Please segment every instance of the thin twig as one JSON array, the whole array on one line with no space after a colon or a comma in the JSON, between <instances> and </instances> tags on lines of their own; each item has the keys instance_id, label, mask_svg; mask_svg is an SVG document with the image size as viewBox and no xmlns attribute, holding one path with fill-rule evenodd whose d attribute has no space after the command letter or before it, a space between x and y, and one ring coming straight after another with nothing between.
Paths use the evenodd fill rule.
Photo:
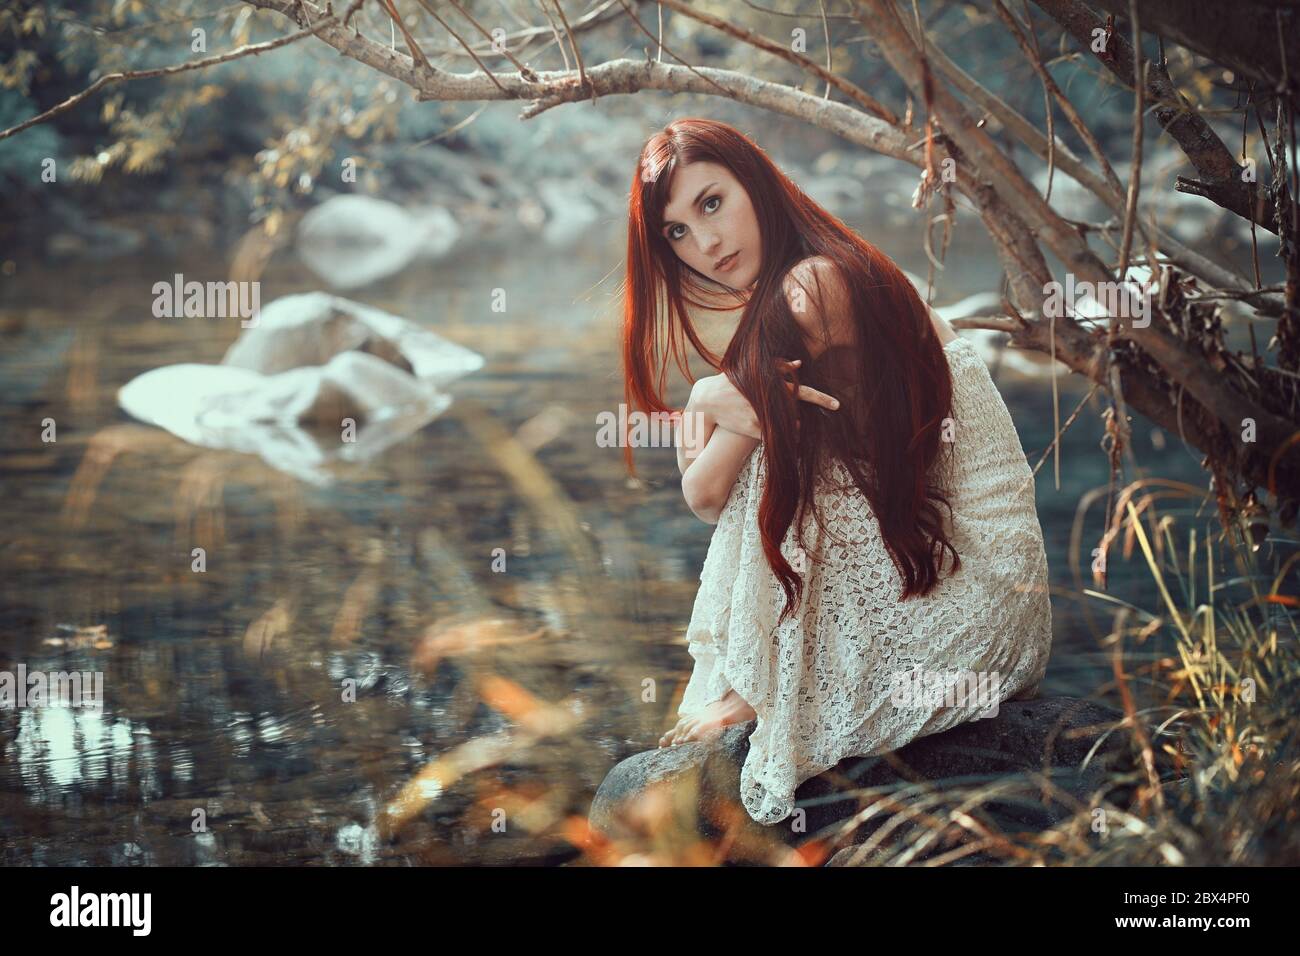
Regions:
<instances>
[{"instance_id":1,"label":"thin twig","mask_svg":"<svg viewBox=\"0 0 1300 956\"><path fill-rule=\"evenodd\" d=\"M1132 159L1118 272L1119 282L1126 280L1139 192L1142 157L1144 121L1144 95L1147 84L1147 64L1142 55L1141 35L1136 0L1129 0L1131 28L1133 34L1135 90Z\"/></svg>"},{"instance_id":2,"label":"thin twig","mask_svg":"<svg viewBox=\"0 0 1300 956\"><path fill-rule=\"evenodd\" d=\"M47 121L72 109L104 87L115 82L162 77L222 64L245 56L256 55L285 46L315 34L336 19L330 14L307 28L290 35L261 43L245 45L232 51L195 61L146 70L116 72L104 75L85 89L44 112L0 133L1 141L36 125Z\"/></svg>"},{"instance_id":3,"label":"thin twig","mask_svg":"<svg viewBox=\"0 0 1300 956\"><path fill-rule=\"evenodd\" d=\"M1050 203L1055 165L1055 148L1054 111L1051 93L1046 83L1042 83L1043 90L1046 127L1047 153L1047 180L1044 199ZM1028 35L1032 41L1034 54L1041 62L1041 51L1028 5L1029 0L1022 0ZM1057 486L1059 490L1059 479Z\"/></svg>"},{"instance_id":4,"label":"thin twig","mask_svg":"<svg viewBox=\"0 0 1300 956\"><path fill-rule=\"evenodd\" d=\"M899 125L900 120L894 113L857 85L846 79L833 73L810 59L792 51L786 46L724 20L693 8L682 0L660 0L663 6L771 54L803 68L838 89L858 103L867 111L893 125Z\"/></svg>"},{"instance_id":5,"label":"thin twig","mask_svg":"<svg viewBox=\"0 0 1300 956\"><path fill-rule=\"evenodd\" d=\"M1002 0L994 0L996 12L1008 27L1020 48L1044 83L1051 91L1071 124L1082 139L1101 169L1107 185L1117 197L1123 196L1123 188L1093 132L1055 81L1031 45L1024 31L1011 12L1003 5ZM1154 274L1157 255L1157 249L1152 235L1144 223L1138 223L1145 243L1148 263Z\"/></svg>"},{"instance_id":6,"label":"thin twig","mask_svg":"<svg viewBox=\"0 0 1300 956\"><path fill-rule=\"evenodd\" d=\"M824 0L819 0L819 5L824 33L826 49L826 69L827 73L832 73L832 45L829 32L829 25L827 19L827 14ZM828 99L830 93L831 85L828 79L822 99Z\"/></svg>"},{"instance_id":7,"label":"thin twig","mask_svg":"<svg viewBox=\"0 0 1300 956\"><path fill-rule=\"evenodd\" d=\"M1051 443L1044 451L1038 462L1031 471L1031 475L1027 482L1035 477L1049 455L1056 451L1057 466L1059 470L1059 446L1061 437L1070 428L1092 396L1101 387L1099 383L1093 382L1089 392L1084 396L1064 423L1059 425Z\"/></svg>"},{"instance_id":8,"label":"thin twig","mask_svg":"<svg viewBox=\"0 0 1300 956\"><path fill-rule=\"evenodd\" d=\"M662 41L663 33L663 7L662 3L657 3L657 41L656 62L662 62L663 45Z\"/></svg>"},{"instance_id":9,"label":"thin twig","mask_svg":"<svg viewBox=\"0 0 1300 956\"><path fill-rule=\"evenodd\" d=\"M507 58L517 69L523 79L531 82L537 79L536 74L513 55L503 43L498 51ZM497 47L490 33L456 0L448 0L486 39L493 43L493 52L497 52ZM474 57L474 51L466 45L467 52Z\"/></svg>"},{"instance_id":10,"label":"thin twig","mask_svg":"<svg viewBox=\"0 0 1300 956\"><path fill-rule=\"evenodd\" d=\"M565 35L569 40L576 60L579 73L579 88L586 88L589 84L580 50L562 7L560 0L552 0L564 26ZM594 85L591 86L591 94L593 105L596 101L596 94Z\"/></svg>"},{"instance_id":11,"label":"thin twig","mask_svg":"<svg viewBox=\"0 0 1300 956\"><path fill-rule=\"evenodd\" d=\"M1254 98L1254 84L1252 80L1250 94L1250 100L1254 105L1254 109L1260 134L1269 163L1271 172L1276 173L1276 164L1266 130L1263 123L1259 108L1259 103Z\"/></svg>"},{"instance_id":12,"label":"thin twig","mask_svg":"<svg viewBox=\"0 0 1300 956\"><path fill-rule=\"evenodd\" d=\"M416 0L469 54L476 64L503 93L507 92L505 88L486 65L472 49L468 43L445 21L441 18L428 0ZM536 79L535 75L530 75L529 79Z\"/></svg>"},{"instance_id":13,"label":"thin twig","mask_svg":"<svg viewBox=\"0 0 1300 956\"><path fill-rule=\"evenodd\" d=\"M525 20L522 28L506 35L501 42L521 54L529 44L545 35L550 35L549 44L560 40L558 31L548 8L540 3L539 7L548 18L548 25L528 24ZM569 27L575 33L584 32L610 23L621 14L616 8L618 0L604 0L585 13ZM448 49L439 51L439 55L445 57L469 57L466 52L454 46ZM475 52L484 55L497 55L493 44L489 43L486 49L480 45L474 45ZM541 48L540 52L548 49L549 45ZM562 47L561 51L567 58L567 53Z\"/></svg>"},{"instance_id":14,"label":"thin twig","mask_svg":"<svg viewBox=\"0 0 1300 956\"><path fill-rule=\"evenodd\" d=\"M563 60L564 72L568 72L571 68L567 49L563 42L563 38L550 10L544 2L540 2L539 5L544 15L546 16L554 38L555 43L559 49Z\"/></svg>"},{"instance_id":15,"label":"thin twig","mask_svg":"<svg viewBox=\"0 0 1300 956\"><path fill-rule=\"evenodd\" d=\"M401 15L397 10L392 0L380 0L389 16L391 21L403 35L404 41L411 52L413 60L418 67L425 70L433 69L431 65L417 42L408 30Z\"/></svg>"},{"instance_id":16,"label":"thin twig","mask_svg":"<svg viewBox=\"0 0 1300 956\"><path fill-rule=\"evenodd\" d=\"M662 48L694 74L718 89L721 93L729 98L733 96L731 92L711 78L701 73L670 49ZM626 13L643 32L652 39L656 39L644 25L629 6L625 0L619 0ZM668 0L664 0L671 8L676 9L673 3Z\"/></svg>"},{"instance_id":17,"label":"thin twig","mask_svg":"<svg viewBox=\"0 0 1300 956\"><path fill-rule=\"evenodd\" d=\"M1252 214L1250 218L1252 261L1256 287L1262 287L1262 282L1258 252L1257 229L1254 214L1254 210L1257 204L1257 190L1255 181L1256 177L1252 177L1250 185L1250 201L1252 209ZM1249 163L1247 130L1252 96L1255 82L1251 81L1242 120L1242 160L1244 165Z\"/></svg>"},{"instance_id":18,"label":"thin twig","mask_svg":"<svg viewBox=\"0 0 1300 956\"><path fill-rule=\"evenodd\" d=\"M1117 193L1122 193L1122 186L1094 135L1034 52L1019 24L1000 0L994 0L994 9L1007 26L1026 57L1045 85L1049 88L1076 131L1085 142L1110 186Z\"/></svg>"}]
</instances>

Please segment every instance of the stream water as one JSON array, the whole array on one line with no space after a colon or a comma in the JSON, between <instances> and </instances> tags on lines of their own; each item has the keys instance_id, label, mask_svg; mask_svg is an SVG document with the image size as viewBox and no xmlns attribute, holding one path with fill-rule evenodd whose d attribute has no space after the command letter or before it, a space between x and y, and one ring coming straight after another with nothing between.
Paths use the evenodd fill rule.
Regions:
<instances>
[{"instance_id":1,"label":"stream water","mask_svg":"<svg viewBox=\"0 0 1300 956\"><path fill-rule=\"evenodd\" d=\"M313 488L249 455L204 450L131 420L116 406L116 389L147 369L176 362L217 362L239 331L237 319L153 318L151 286L176 274L219 280L227 251L182 252L167 260L131 258L53 267L19 259L0 300L3 456L0 460L0 668L103 673L103 708L34 707L0 710L0 864L352 864L561 862L576 855L562 825L583 816L607 768L626 755L655 746L691 668L682 639L710 532L682 503L672 449L639 451L640 483L627 481L620 450L596 444L596 415L621 403L616 290L623 237L611 223L561 252L523 242L470 244L351 296L425 325L486 357L485 368L455 384L451 409L378 459ZM1091 635L1110 615L1098 605L1090 622L1066 556L1079 497L1108 480L1096 406L1063 439L1059 491L1050 459L1038 473L1038 498L1052 572L1056 635L1044 693L1087 693L1109 670ZM998 379L1033 465L1052 439L1051 382ZM1135 449L1149 473L1205 485L1195 458L1179 441L1135 421ZM998 268L986 249L973 242L951 249L942 293L949 301L987 288ZM320 284L286 253L262 277L262 302ZM1151 605L1150 577L1139 559L1112 567L1112 591ZM1062 418L1087 390L1075 375L1060 378ZM918 247L915 237L867 235L891 252ZM1094 504L1082 537L1090 553L1102 522ZM206 572L190 570L194 547L207 553ZM45 418L57 423L57 442L41 441ZM507 310L492 310L493 289L507 290ZM900 260L924 276L921 253Z\"/></svg>"}]
</instances>

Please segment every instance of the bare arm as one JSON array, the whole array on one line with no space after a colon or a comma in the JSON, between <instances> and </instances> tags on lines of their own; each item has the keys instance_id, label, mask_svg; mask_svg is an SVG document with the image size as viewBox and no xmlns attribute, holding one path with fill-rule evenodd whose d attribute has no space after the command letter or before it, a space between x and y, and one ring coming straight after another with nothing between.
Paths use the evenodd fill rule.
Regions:
<instances>
[{"instance_id":1,"label":"bare arm","mask_svg":"<svg viewBox=\"0 0 1300 956\"><path fill-rule=\"evenodd\" d=\"M734 433L720 427L714 427L703 449L693 460L683 474L682 483L683 494L692 512L706 523L716 524L740 472L753 450L759 443L758 439Z\"/></svg>"},{"instance_id":2,"label":"bare arm","mask_svg":"<svg viewBox=\"0 0 1300 956\"><path fill-rule=\"evenodd\" d=\"M711 413L705 410L699 396L699 388L693 388L691 395L678 423L677 436L677 461L680 473L684 475L691 464L704 450L716 425L716 421Z\"/></svg>"}]
</instances>

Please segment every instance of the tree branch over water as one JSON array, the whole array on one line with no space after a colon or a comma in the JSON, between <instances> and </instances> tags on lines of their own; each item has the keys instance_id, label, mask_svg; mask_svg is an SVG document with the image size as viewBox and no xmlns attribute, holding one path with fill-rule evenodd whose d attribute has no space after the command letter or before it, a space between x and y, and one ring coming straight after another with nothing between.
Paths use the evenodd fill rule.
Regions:
<instances>
[{"instance_id":1,"label":"tree branch over water","mask_svg":"<svg viewBox=\"0 0 1300 956\"><path fill-rule=\"evenodd\" d=\"M566 104L653 91L716 96L796 119L862 148L909 164L922 172L913 206L923 210L937 194L950 215L960 195L979 216L1005 272L1006 315L977 318L978 327L1006 333L1013 347L1043 352L1107 391L1118 410L1135 410L1205 452L1224 517L1254 502L1255 488L1268 487L1285 525L1294 518L1300 499L1300 278L1291 139L1300 62L1290 12L1263 0L1240 0L1246 15L1216 38L1213 16L1160 0L1094 0L1116 14L1106 17L1081 0L1033 0L1061 31L1043 41L1000 1L987 26L1004 29L1025 57L1015 64L1045 89L1047 112L1059 107L1069 122L1043 130L948 57L915 8L901 9L896 0L851 0L852 14L907 96L866 89L781 40L764 36L740 16L732 23L682 0L662 0L659 24L642 21L637 0L615 0L571 20L562 5L542 6L548 23L510 36L553 35L569 69L536 70L509 49L473 47L451 21L455 9L479 35L490 35L459 3L438 15L426 0L386 0L370 10L393 21L393 39L365 36L363 9L353 0L344 19L310 0L247 0L248 6L281 14L299 27L293 35L177 67L105 76L79 95L1 135L1 139L71 109L109 82L197 69L315 36L334 51L410 88L418 102L521 100L521 120ZM1151 186L1139 189L1147 145L1142 128L1146 103L1199 178L1179 177L1173 185L1277 234L1287 281L1267 290L1181 244L1150 216ZM1260 117L1276 114L1272 184L1246 184L1237 159L1171 77L1163 54L1167 38L1253 79L1251 95ZM1116 174L1099 135L1067 97L1068 85L1039 54L1058 42L1106 68L1118 86L1135 89L1139 61L1148 73L1135 98L1127 190ZM801 71L826 92L821 95L745 72L690 62L664 42L662 19L671 13L725 42L743 45ZM1276 321L1276 364L1230 351L1224 344L1220 308L1231 301ZM1101 322L1081 318L1072 307L1047 313L1048 288L1055 283L1051 255L1072 283L1117 288L1117 306ZM650 41L645 60L621 58L592 63L578 42L596 24L631 26ZM1111 223L1082 223L1059 188L1045 195L1031 178L1038 171L1069 176L1110 210ZM1114 20L1132 12L1162 42L1160 58L1142 56ZM1146 253L1148 279L1144 289L1125 270L1132 240ZM437 67L439 57L471 59L478 69L462 73ZM834 17L802 16L829 34ZM1247 70L1242 51L1258 46L1264 52ZM1077 154L1062 137L1076 135L1086 150ZM1117 427L1120 441L1127 441L1127 419ZM397 49L397 29L410 53ZM831 101L832 89L848 102Z\"/></svg>"},{"instance_id":2,"label":"tree branch over water","mask_svg":"<svg viewBox=\"0 0 1300 956\"><path fill-rule=\"evenodd\" d=\"M171 76L190 71L208 68L249 56L253 56L286 46L318 33L334 21L333 16L325 16L319 23L282 38L255 44L249 44L228 52L199 60L155 69L116 72L102 76L84 90L70 97L52 108L13 127L0 132L0 142L27 129L49 120L76 107L106 86L119 82Z\"/></svg>"}]
</instances>

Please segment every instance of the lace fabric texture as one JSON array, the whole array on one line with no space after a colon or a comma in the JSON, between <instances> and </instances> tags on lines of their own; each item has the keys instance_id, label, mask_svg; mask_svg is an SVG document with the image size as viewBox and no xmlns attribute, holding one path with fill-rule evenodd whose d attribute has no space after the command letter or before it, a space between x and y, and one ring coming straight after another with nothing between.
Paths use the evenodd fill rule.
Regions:
<instances>
[{"instance_id":1,"label":"lace fabric texture","mask_svg":"<svg viewBox=\"0 0 1300 956\"><path fill-rule=\"evenodd\" d=\"M1046 555L1036 511L1032 475L1009 411L972 343L960 337L944 346L954 382L954 441L951 458L941 459L946 490L953 509L950 538L963 564L953 575L946 555L940 582L930 594L899 601L903 582L885 548L869 504L838 460L824 471L815 492L829 535L810 517L804 523L802 555L795 526L790 527L781 550L803 578L803 596L793 615L777 625L785 597L761 550L757 516L765 472L761 443L743 466L714 530L687 633L688 649L695 662L678 715L693 714L734 689L758 714L741 775L741 800L753 820L770 826L792 814L796 787L847 757L892 751L914 740L996 712L997 702L1033 694L1046 669L1052 634ZM940 681L958 671L983 675L982 692L901 694L900 687L921 688L918 678Z\"/></svg>"}]
</instances>

